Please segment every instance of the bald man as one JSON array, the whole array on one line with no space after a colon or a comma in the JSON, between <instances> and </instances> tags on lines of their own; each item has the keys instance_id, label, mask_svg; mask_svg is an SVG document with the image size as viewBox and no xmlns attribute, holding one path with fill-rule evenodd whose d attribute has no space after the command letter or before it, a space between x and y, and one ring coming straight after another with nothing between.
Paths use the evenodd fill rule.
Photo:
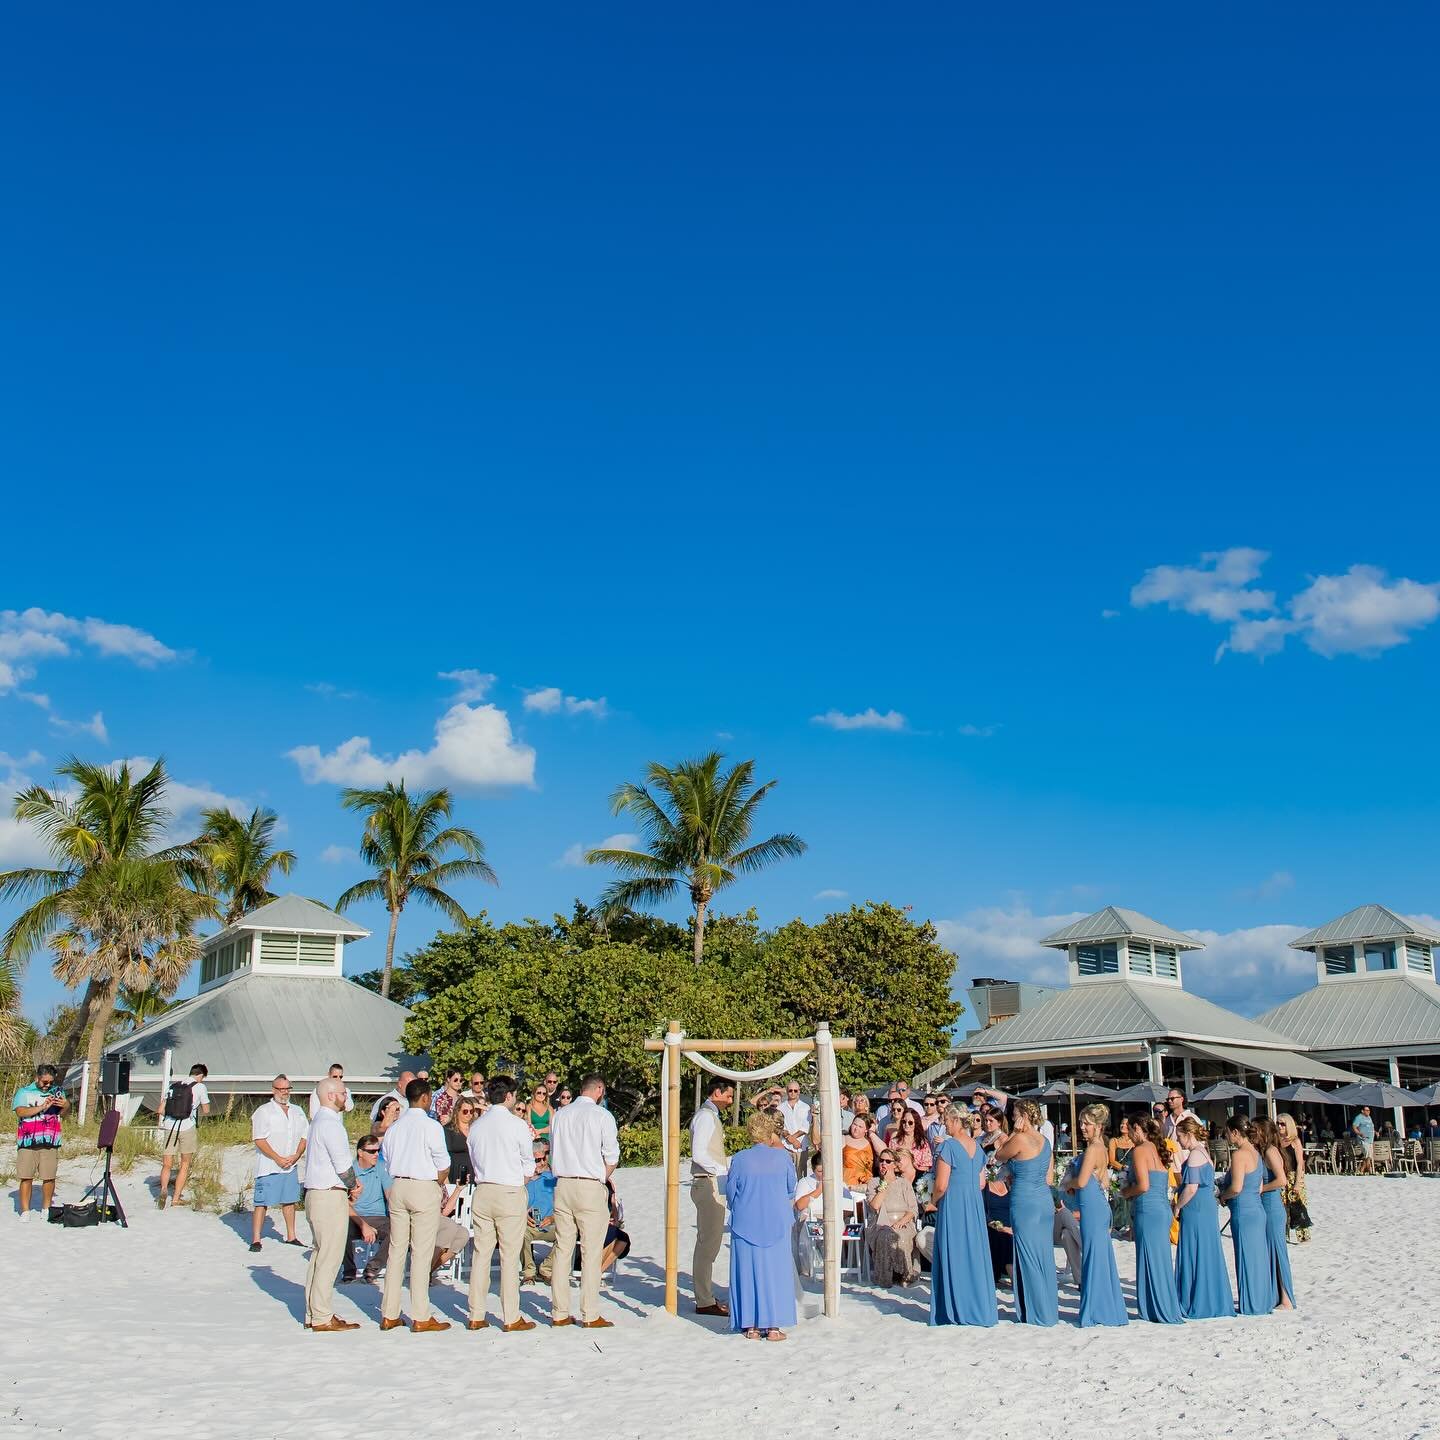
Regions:
<instances>
[{"instance_id":1,"label":"bald man","mask_svg":"<svg viewBox=\"0 0 1440 1440\"><path fill-rule=\"evenodd\" d=\"M349 1144L340 1116L345 1102L345 1086L329 1076L316 1086L317 1112L308 1132L306 1148L305 1210L314 1241L305 1285L307 1329L322 1332L340 1332L359 1328L356 1323L341 1320L333 1314L334 1287L349 1233L349 1202L359 1191Z\"/></svg>"}]
</instances>

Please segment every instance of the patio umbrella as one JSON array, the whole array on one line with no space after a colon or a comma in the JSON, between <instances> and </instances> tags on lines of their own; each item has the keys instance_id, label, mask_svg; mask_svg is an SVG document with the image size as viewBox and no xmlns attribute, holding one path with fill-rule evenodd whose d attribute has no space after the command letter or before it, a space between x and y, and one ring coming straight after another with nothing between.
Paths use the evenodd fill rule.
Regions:
<instances>
[{"instance_id":1,"label":"patio umbrella","mask_svg":"<svg viewBox=\"0 0 1440 1440\"><path fill-rule=\"evenodd\" d=\"M1412 1106L1423 1106L1426 1102L1412 1092L1390 1084L1376 1081L1366 1081L1350 1085L1333 1092L1330 1098L1331 1102L1352 1106L1370 1106L1378 1108L1388 1108Z\"/></svg>"},{"instance_id":2,"label":"patio umbrella","mask_svg":"<svg viewBox=\"0 0 1440 1440\"><path fill-rule=\"evenodd\" d=\"M1334 1094L1327 1092L1308 1082L1298 1082L1274 1090L1274 1098L1278 1101L1286 1101L1315 1104L1325 1104L1336 1103Z\"/></svg>"},{"instance_id":3,"label":"patio umbrella","mask_svg":"<svg viewBox=\"0 0 1440 1440\"><path fill-rule=\"evenodd\" d=\"M1436 1083L1413 1092L1416 1096L1417 1102L1427 1107L1440 1106L1440 1082Z\"/></svg>"},{"instance_id":4,"label":"patio umbrella","mask_svg":"<svg viewBox=\"0 0 1440 1440\"><path fill-rule=\"evenodd\" d=\"M1224 1101L1245 1098L1264 1099L1264 1092L1257 1091L1228 1080L1222 1080L1193 1095L1192 1102Z\"/></svg>"},{"instance_id":5,"label":"patio umbrella","mask_svg":"<svg viewBox=\"0 0 1440 1440\"><path fill-rule=\"evenodd\" d=\"M1142 1081L1120 1090L1112 1097L1118 1100L1129 1102L1147 1102L1153 1105L1164 1100L1172 1087L1149 1081Z\"/></svg>"},{"instance_id":6,"label":"patio umbrella","mask_svg":"<svg viewBox=\"0 0 1440 1440\"><path fill-rule=\"evenodd\" d=\"M1070 1091L1069 1081L1050 1081L1046 1085L1021 1092L1023 1098L1059 1100L1068 1098ZM1105 1099L1114 1098L1116 1092L1103 1086L1086 1082L1080 1082L1075 1085L1075 1095L1079 1098L1098 1098Z\"/></svg>"}]
</instances>

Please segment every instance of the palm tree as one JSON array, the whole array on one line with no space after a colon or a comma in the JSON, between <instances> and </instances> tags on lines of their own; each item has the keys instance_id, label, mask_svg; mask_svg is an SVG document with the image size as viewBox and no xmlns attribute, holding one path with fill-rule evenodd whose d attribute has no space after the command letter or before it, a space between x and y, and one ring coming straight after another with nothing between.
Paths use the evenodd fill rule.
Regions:
<instances>
[{"instance_id":1,"label":"palm tree","mask_svg":"<svg viewBox=\"0 0 1440 1440\"><path fill-rule=\"evenodd\" d=\"M57 774L72 784L52 791L36 784L16 794L13 805L13 817L34 826L47 844L54 862L51 867L25 867L0 874L0 902L26 898L32 901L0 938L0 962L15 969L55 933L63 922L65 897L91 870L112 861L149 855L170 862L194 882L202 879L193 846L182 845L152 852L151 847L162 838L170 817L163 798L168 779L162 757L142 774L133 774L128 762L113 766L90 764L69 756L57 769ZM62 1069L70 1063L85 1029L100 1006L100 982L87 976L85 994L61 1042L58 1063Z\"/></svg>"},{"instance_id":2,"label":"palm tree","mask_svg":"<svg viewBox=\"0 0 1440 1440\"><path fill-rule=\"evenodd\" d=\"M340 797L343 807L366 815L359 855L378 874L347 889L335 905L339 911L359 900L382 900L389 911L389 927L380 994L388 999L399 915L411 898L417 899L442 911L457 925L469 923L467 913L443 888L461 878L477 878L498 885L494 871L484 859L484 842L469 828L442 824L451 816L451 793L443 788L410 796L403 781L398 786L389 782L381 789L345 789ZM462 852L460 858L441 858L453 848Z\"/></svg>"},{"instance_id":3,"label":"palm tree","mask_svg":"<svg viewBox=\"0 0 1440 1440\"><path fill-rule=\"evenodd\" d=\"M119 992L113 1019L120 1025L122 1034L133 1033L173 1008L178 1002L154 986L138 990L123 985Z\"/></svg>"},{"instance_id":4,"label":"palm tree","mask_svg":"<svg viewBox=\"0 0 1440 1440\"><path fill-rule=\"evenodd\" d=\"M50 937L56 977L73 989L83 981L97 993L90 1015L87 1054L92 1074L97 1074L107 1031L122 987L173 993L200 950L200 940L193 932L197 921L217 915L214 900L187 887L177 861L147 857L123 857L92 866L64 894L59 908L64 927Z\"/></svg>"},{"instance_id":5,"label":"palm tree","mask_svg":"<svg viewBox=\"0 0 1440 1440\"><path fill-rule=\"evenodd\" d=\"M10 1062L20 1059L34 1039L33 1027L26 1021L20 1009L20 994L13 967L8 962L0 961L0 1062Z\"/></svg>"},{"instance_id":6,"label":"palm tree","mask_svg":"<svg viewBox=\"0 0 1440 1440\"><path fill-rule=\"evenodd\" d=\"M612 810L617 815L628 812L635 817L648 843L648 850L594 848L586 854L587 863L613 865L623 874L601 894L601 911L612 913L669 899L685 886L695 907L693 953L696 965L703 957L706 909L717 892L735 881L739 874L754 872L777 860L802 855L807 845L794 834L784 833L748 844L757 807L776 782L755 786L753 760L738 762L726 774L719 770L724 757L714 751L700 759L669 767L652 762L643 784L622 784L612 797Z\"/></svg>"},{"instance_id":7,"label":"palm tree","mask_svg":"<svg viewBox=\"0 0 1440 1440\"><path fill-rule=\"evenodd\" d=\"M274 811L256 806L247 821L222 808L202 811L203 830L196 843L209 869L212 887L229 900L222 919L226 927L262 904L277 898L269 889L274 872L289 875L298 858L292 850L275 850L270 847L279 818Z\"/></svg>"}]
</instances>

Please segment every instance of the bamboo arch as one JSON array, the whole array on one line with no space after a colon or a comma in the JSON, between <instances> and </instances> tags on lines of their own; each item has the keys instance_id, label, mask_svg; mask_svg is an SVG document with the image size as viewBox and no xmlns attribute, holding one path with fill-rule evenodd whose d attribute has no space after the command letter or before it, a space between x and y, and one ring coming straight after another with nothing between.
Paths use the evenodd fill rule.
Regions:
<instances>
[{"instance_id":1,"label":"bamboo arch","mask_svg":"<svg viewBox=\"0 0 1440 1440\"><path fill-rule=\"evenodd\" d=\"M824 1224L824 1314L832 1319L838 1312L841 1218L839 1198L841 1138L835 1124L839 1113L839 1087L835 1051L855 1051L855 1039L831 1037L828 1024L821 1022L813 1038L794 1040L705 1040L686 1037L679 1022L671 1020L664 1039L645 1041L646 1051L662 1053L662 1126L666 1180L665 1238L665 1308L672 1316L678 1312L680 1176L680 1069L685 1056L709 1072L741 1080L772 1079L814 1053L817 1059L821 1108L822 1208ZM779 1060L754 1072L730 1072L701 1057L707 1053L768 1053L783 1052Z\"/></svg>"}]
</instances>

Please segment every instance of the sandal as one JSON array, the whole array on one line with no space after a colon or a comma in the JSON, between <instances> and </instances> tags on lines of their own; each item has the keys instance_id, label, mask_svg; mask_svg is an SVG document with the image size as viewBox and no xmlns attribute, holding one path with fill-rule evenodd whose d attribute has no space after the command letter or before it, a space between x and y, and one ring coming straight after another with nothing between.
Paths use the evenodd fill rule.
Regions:
<instances>
[{"instance_id":1,"label":"sandal","mask_svg":"<svg viewBox=\"0 0 1440 1440\"><path fill-rule=\"evenodd\" d=\"M762 1338L761 1333L757 1328L750 1328L743 1332L746 1340L759 1340Z\"/></svg>"},{"instance_id":2,"label":"sandal","mask_svg":"<svg viewBox=\"0 0 1440 1440\"><path fill-rule=\"evenodd\" d=\"M764 1338L770 1342L784 1342L788 1337L781 1329L773 1328L766 1331Z\"/></svg>"}]
</instances>

